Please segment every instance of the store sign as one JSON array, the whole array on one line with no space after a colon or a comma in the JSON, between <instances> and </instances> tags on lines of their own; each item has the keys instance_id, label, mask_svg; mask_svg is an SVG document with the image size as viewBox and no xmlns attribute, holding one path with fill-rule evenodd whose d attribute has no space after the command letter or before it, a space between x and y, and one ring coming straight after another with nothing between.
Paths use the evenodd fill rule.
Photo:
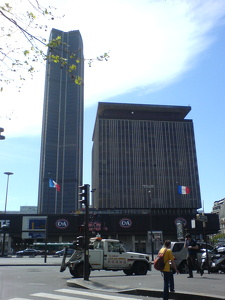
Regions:
<instances>
[{"instance_id":1,"label":"store sign","mask_svg":"<svg viewBox=\"0 0 225 300\"><path fill-rule=\"evenodd\" d=\"M68 220L64 219L60 219L58 220L57 220L55 224L58 229L66 229L69 225L69 224Z\"/></svg>"},{"instance_id":2,"label":"store sign","mask_svg":"<svg viewBox=\"0 0 225 300\"><path fill-rule=\"evenodd\" d=\"M46 229L46 216L42 216L38 217L34 216L23 216L22 227L22 231L36 231L40 232L41 231L45 231Z\"/></svg>"},{"instance_id":3,"label":"store sign","mask_svg":"<svg viewBox=\"0 0 225 300\"><path fill-rule=\"evenodd\" d=\"M177 218L176 218L174 223L175 223L176 226L177 224L178 223L182 223L184 227L185 226L187 225L187 220L185 218L179 217Z\"/></svg>"},{"instance_id":4,"label":"store sign","mask_svg":"<svg viewBox=\"0 0 225 300\"><path fill-rule=\"evenodd\" d=\"M31 232L22 232L22 239L45 239L46 237L46 236L45 232L35 232L29 231Z\"/></svg>"},{"instance_id":5,"label":"store sign","mask_svg":"<svg viewBox=\"0 0 225 300\"><path fill-rule=\"evenodd\" d=\"M131 220L127 218L124 218L119 221L119 225L123 228L130 228L132 225L132 221Z\"/></svg>"},{"instance_id":6,"label":"store sign","mask_svg":"<svg viewBox=\"0 0 225 300\"><path fill-rule=\"evenodd\" d=\"M4 225L10 226L10 220L0 220L0 228Z\"/></svg>"}]
</instances>

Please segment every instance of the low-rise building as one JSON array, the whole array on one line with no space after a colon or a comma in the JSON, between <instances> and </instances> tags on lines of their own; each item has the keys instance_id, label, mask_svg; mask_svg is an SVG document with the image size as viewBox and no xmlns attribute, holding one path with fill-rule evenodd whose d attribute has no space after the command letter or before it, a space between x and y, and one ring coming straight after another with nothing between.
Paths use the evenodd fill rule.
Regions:
<instances>
[{"instance_id":1,"label":"low-rise building","mask_svg":"<svg viewBox=\"0 0 225 300\"><path fill-rule=\"evenodd\" d=\"M213 208L212 209L212 213L215 213L219 215L220 231L221 233L225 233L225 198L223 198L223 199L215 201L214 204Z\"/></svg>"}]
</instances>

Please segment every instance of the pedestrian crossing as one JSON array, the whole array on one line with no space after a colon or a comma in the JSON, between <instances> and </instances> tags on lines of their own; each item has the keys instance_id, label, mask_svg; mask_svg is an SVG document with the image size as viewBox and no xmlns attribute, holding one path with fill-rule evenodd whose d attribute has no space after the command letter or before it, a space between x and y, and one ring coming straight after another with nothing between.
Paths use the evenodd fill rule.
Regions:
<instances>
[{"instance_id":1,"label":"pedestrian crossing","mask_svg":"<svg viewBox=\"0 0 225 300\"><path fill-rule=\"evenodd\" d=\"M90 291L86 291L74 289L58 289L51 293L40 292L32 294L31 293L29 297L33 297L31 298L13 298L9 300L46 300L50 299L55 300L70 300L74 299L79 300L103 299L108 300L126 300L130 299L135 300L141 300L141 298L137 298L128 296L127 297L114 294L113 295L94 293Z\"/></svg>"}]
</instances>

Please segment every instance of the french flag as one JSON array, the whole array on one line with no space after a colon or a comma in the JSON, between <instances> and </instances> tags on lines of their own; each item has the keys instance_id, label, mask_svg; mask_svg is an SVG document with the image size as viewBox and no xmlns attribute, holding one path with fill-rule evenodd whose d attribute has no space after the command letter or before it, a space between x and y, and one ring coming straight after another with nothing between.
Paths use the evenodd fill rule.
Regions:
<instances>
[{"instance_id":1,"label":"french flag","mask_svg":"<svg viewBox=\"0 0 225 300\"><path fill-rule=\"evenodd\" d=\"M178 194L190 194L190 188L186 186L178 186Z\"/></svg>"},{"instance_id":2,"label":"french flag","mask_svg":"<svg viewBox=\"0 0 225 300\"><path fill-rule=\"evenodd\" d=\"M49 179L49 187L51 188L55 188L59 193L61 188L62 187L59 187L61 186L54 181L55 180Z\"/></svg>"}]
</instances>

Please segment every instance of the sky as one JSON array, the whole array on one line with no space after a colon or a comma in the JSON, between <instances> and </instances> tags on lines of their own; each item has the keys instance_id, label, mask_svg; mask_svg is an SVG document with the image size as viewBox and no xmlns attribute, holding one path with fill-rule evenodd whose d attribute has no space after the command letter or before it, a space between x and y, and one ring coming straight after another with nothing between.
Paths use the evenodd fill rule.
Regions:
<instances>
[{"instance_id":1,"label":"sky","mask_svg":"<svg viewBox=\"0 0 225 300\"><path fill-rule=\"evenodd\" d=\"M224 136L225 122L224 114L225 110L225 87L224 83L225 73L225 5L224 0L80 0L40 0L43 5L52 5L56 8L55 14L65 17L46 22L48 29L43 34L48 39L51 27L64 31L79 30L83 40L85 58L93 58L109 51L110 58L108 62L94 62L91 68L85 63L84 90L85 103L84 122L84 174L83 183L91 185L91 159L92 137L98 102L133 103L163 105L191 106L191 111L186 118L193 120L194 125L202 203L205 212L211 212L214 202L225 197L224 171L225 167L225 140ZM0 95L0 127L4 128L5 140L0 140L0 211L4 211L6 199L7 177L3 172L14 172L9 178L7 201L7 211L18 211L21 206L37 206L43 104L45 65L40 63L32 81L28 76L19 93L16 82L8 84ZM5 42L0 36L0 43Z\"/></svg>"}]
</instances>

